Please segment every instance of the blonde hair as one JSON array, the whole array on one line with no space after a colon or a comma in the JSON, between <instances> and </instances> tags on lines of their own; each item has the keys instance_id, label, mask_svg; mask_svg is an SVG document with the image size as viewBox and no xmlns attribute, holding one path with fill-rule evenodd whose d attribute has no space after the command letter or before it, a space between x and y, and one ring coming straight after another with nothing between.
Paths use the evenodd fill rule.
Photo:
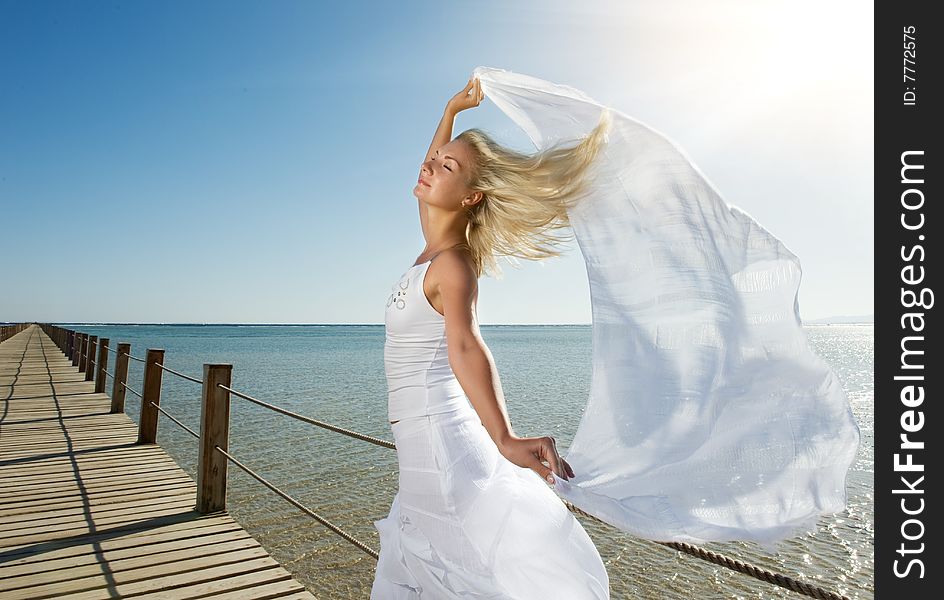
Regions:
<instances>
[{"instance_id":1,"label":"blonde hair","mask_svg":"<svg viewBox=\"0 0 944 600\"><path fill-rule=\"evenodd\" d=\"M483 192L483 199L467 210L466 246L470 250L478 277L487 272L498 279L502 279L502 271L497 262L497 256L518 257L531 260L539 260L563 254L555 245L569 241L573 235L553 235L553 231L571 228L567 210L575 206L586 190L588 168L599 152L611 123L609 112L604 110L596 127L574 146L566 147L561 142L534 154L521 153L499 145L490 135L478 128L469 129L456 136L471 148L474 159L468 186L472 192Z\"/></svg>"}]
</instances>

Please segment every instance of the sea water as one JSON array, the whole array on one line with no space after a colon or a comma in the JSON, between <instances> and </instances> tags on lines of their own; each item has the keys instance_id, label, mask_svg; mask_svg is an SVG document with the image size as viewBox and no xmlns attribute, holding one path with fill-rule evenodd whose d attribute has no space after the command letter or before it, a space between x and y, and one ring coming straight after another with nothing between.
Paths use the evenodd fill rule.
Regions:
<instances>
[{"instance_id":1,"label":"sea water","mask_svg":"<svg viewBox=\"0 0 944 600\"><path fill-rule=\"evenodd\" d=\"M165 366L202 380L204 363L232 363L232 388L305 416L392 441L386 414L386 385L383 366L383 325L60 325L109 339L113 350L119 342L130 342L133 356L144 358L147 348L163 348ZM299 421L232 396L229 453L324 518L377 550L380 544L372 522L386 516L398 484L396 452ZM773 556L751 543L707 543L703 547L857 598L873 598L873 327L869 325L804 326L812 348L835 370L849 398L861 432L861 445L847 479L848 507L843 513L822 518L815 533L787 540ZM481 325L482 337L494 355L513 428L519 436L553 435L563 457L573 437L589 392L591 357L590 325ZM320 599L368 598L377 561L230 464L228 473L227 510L273 557ZM622 532L594 520L578 517L600 551L609 575L612 598L690 599L695 598L799 598L796 594ZM198 432L202 386L164 372L160 406ZM198 440L163 415L159 419L158 442L195 480ZM129 377L131 388L141 392L143 364L131 360ZM137 422L141 409L136 395L126 394L126 412Z\"/></svg>"}]
</instances>

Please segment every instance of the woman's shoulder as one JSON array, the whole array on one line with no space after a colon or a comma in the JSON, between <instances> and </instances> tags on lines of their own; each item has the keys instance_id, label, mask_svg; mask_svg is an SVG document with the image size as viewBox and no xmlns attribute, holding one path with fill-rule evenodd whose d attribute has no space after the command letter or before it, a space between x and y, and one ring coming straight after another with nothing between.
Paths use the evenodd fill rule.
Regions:
<instances>
[{"instance_id":1,"label":"woman's shoulder","mask_svg":"<svg viewBox=\"0 0 944 600\"><path fill-rule=\"evenodd\" d=\"M442 286L475 288L477 284L477 277L472 256L469 249L461 247L454 247L442 251L432 260L429 269L438 285Z\"/></svg>"}]
</instances>

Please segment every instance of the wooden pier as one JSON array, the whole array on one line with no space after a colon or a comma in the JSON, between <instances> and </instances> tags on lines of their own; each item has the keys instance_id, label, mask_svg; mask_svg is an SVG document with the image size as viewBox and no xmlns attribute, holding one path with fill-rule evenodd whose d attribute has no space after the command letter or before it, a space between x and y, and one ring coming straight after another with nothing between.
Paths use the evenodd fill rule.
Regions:
<instances>
[{"instance_id":1,"label":"wooden pier","mask_svg":"<svg viewBox=\"0 0 944 600\"><path fill-rule=\"evenodd\" d=\"M138 598L143 599L310 599L314 598L224 511L204 513L196 511L197 485L159 446L152 443L139 443L139 427L123 411L113 412L113 401L66 356L40 326L32 324L14 333L6 331L0 347L0 597L5 600L53 598L88 599Z\"/></svg>"}]
</instances>

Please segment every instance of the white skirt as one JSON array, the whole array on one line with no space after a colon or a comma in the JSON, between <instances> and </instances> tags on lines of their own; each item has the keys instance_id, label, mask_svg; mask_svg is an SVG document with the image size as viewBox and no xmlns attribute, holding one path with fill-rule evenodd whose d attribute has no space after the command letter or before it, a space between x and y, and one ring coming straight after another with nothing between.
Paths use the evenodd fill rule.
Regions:
<instances>
[{"instance_id":1,"label":"white skirt","mask_svg":"<svg viewBox=\"0 0 944 600\"><path fill-rule=\"evenodd\" d=\"M371 600L479 598L519 600L609 599L608 577L601 557L585 530L554 492L533 470L516 466L501 455L473 408L468 405L456 411L403 419L391 426L397 448L399 467L399 486L388 516L374 523L379 533L381 547L371 594Z\"/></svg>"}]
</instances>

